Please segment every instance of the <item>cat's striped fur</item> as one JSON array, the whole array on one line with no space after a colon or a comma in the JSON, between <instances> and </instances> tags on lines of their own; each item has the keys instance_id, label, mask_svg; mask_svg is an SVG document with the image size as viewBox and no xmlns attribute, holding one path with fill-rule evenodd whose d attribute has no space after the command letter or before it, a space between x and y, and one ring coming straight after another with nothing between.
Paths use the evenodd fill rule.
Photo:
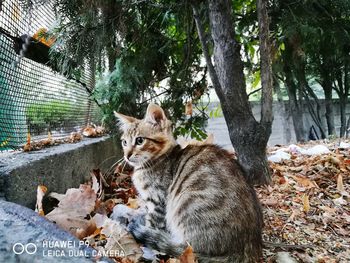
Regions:
<instances>
[{"instance_id":1,"label":"cat's striped fur","mask_svg":"<svg viewBox=\"0 0 350 263\"><path fill-rule=\"evenodd\" d=\"M260 206L253 188L248 185L244 179L242 169L230 153L213 144L189 145L182 149L175 141L172 135L171 124L160 107L154 104L150 104L144 119L140 120L116 113L123 131L122 139L126 161L134 167L134 173L132 179L147 212L133 219L129 225L130 230L136 239L145 244L162 252L176 256L182 253L187 244L191 245L201 262L258 262L261 256L262 242L261 238L262 220L262 215Z\"/></svg>"}]
</instances>

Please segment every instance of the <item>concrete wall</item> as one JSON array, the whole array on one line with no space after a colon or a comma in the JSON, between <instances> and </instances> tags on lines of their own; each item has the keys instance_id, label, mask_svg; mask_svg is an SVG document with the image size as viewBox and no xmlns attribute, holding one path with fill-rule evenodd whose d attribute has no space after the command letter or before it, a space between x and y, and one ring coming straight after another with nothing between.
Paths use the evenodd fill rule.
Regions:
<instances>
[{"instance_id":1,"label":"concrete wall","mask_svg":"<svg viewBox=\"0 0 350 263\"><path fill-rule=\"evenodd\" d=\"M272 127L272 133L269 140L268 145L271 146L278 144L286 144L295 143L296 140L293 123L291 116L287 111L286 115L278 103L274 103L273 107L274 115L274 119ZM214 138L216 143L226 148L232 148L232 146L229 137L226 123L223 117L217 118L210 118L208 122L207 132L214 134ZM313 124L319 135L320 136L319 130L313 121L311 116L306 106L304 108L304 125L307 133ZM340 115L338 102L335 99L334 104L335 125L336 129L338 135L339 134L340 124ZM252 110L255 117L258 121L260 118L260 103L256 102L251 102ZM323 118L324 124L324 128L327 130L325 115L324 101L321 100L322 109L320 113ZM212 109L218 106L218 103L212 103L209 108ZM350 105L347 105L346 113L348 117L350 113ZM285 104L287 107L288 101L284 101Z\"/></svg>"},{"instance_id":2,"label":"concrete wall","mask_svg":"<svg viewBox=\"0 0 350 263\"><path fill-rule=\"evenodd\" d=\"M41 184L46 186L50 192L64 193L69 188L78 186L89 179L91 169L96 168L107 169L114 163L122 157L119 139L112 137L104 137L100 138L86 139L78 143L74 144L66 144L44 149L39 151L24 153L25 152L0 153L0 196L8 201L14 202L31 208L35 208L37 186Z\"/></svg>"}]
</instances>

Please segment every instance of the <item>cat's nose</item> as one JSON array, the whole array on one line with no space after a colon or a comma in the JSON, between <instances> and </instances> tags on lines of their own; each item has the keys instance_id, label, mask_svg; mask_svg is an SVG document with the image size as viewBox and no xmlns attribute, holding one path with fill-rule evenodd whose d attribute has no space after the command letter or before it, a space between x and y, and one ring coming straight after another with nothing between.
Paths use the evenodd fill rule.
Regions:
<instances>
[{"instance_id":1,"label":"cat's nose","mask_svg":"<svg viewBox=\"0 0 350 263\"><path fill-rule=\"evenodd\" d=\"M129 160L132 154L131 152L130 152L126 154L127 160Z\"/></svg>"}]
</instances>

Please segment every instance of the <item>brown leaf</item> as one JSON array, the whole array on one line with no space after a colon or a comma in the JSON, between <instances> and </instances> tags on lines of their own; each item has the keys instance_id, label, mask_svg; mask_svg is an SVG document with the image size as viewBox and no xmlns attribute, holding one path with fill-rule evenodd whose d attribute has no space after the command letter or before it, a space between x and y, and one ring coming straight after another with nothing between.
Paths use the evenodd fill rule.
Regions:
<instances>
[{"instance_id":1,"label":"brown leaf","mask_svg":"<svg viewBox=\"0 0 350 263\"><path fill-rule=\"evenodd\" d=\"M294 178L298 184L304 187L309 188L318 187L316 183L317 182L312 181L306 177L300 176L292 176L293 180Z\"/></svg>"},{"instance_id":2,"label":"brown leaf","mask_svg":"<svg viewBox=\"0 0 350 263\"><path fill-rule=\"evenodd\" d=\"M82 140L82 135L80 133L76 132L72 132L69 137L69 141L70 143L74 143Z\"/></svg>"},{"instance_id":3,"label":"brown leaf","mask_svg":"<svg viewBox=\"0 0 350 263\"><path fill-rule=\"evenodd\" d=\"M338 174L337 181L337 189L340 193L344 192L345 189L344 188L343 179L342 174Z\"/></svg>"},{"instance_id":4,"label":"brown leaf","mask_svg":"<svg viewBox=\"0 0 350 263\"><path fill-rule=\"evenodd\" d=\"M26 153L26 151L31 151L32 147L31 146L31 136L29 132L27 135L27 141L23 148L23 149Z\"/></svg>"},{"instance_id":5,"label":"brown leaf","mask_svg":"<svg viewBox=\"0 0 350 263\"><path fill-rule=\"evenodd\" d=\"M272 197L272 198L267 199L263 200L262 199L262 204L267 205L265 206L270 206L275 207L273 206L278 206L279 202L279 201Z\"/></svg>"},{"instance_id":6,"label":"brown leaf","mask_svg":"<svg viewBox=\"0 0 350 263\"><path fill-rule=\"evenodd\" d=\"M55 222L59 226L64 229L70 232L74 235L81 239L85 235L90 235L95 231L96 227L95 223L91 220L87 219L89 214L94 210L96 199L96 195L94 191L90 185L85 185L81 184L79 189L74 188L68 189L65 195L61 200L56 208L48 214L46 216L49 220Z\"/></svg>"},{"instance_id":7,"label":"brown leaf","mask_svg":"<svg viewBox=\"0 0 350 263\"><path fill-rule=\"evenodd\" d=\"M133 209L137 209L139 206L138 200L137 198L133 198L129 197L127 205L129 205L127 206Z\"/></svg>"},{"instance_id":8,"label":"brown leaf","mask_svg":"<svg viewBox=\"0 0 350 263\"><path fill-rule=\"evenodd\" d=\"M141 257L143 253L141 249L139 244L135 241L131 234L126 231L124 227L123 227L117 222L106 217L104 222L102 226L101 234L105 235L107 242L103 250L108 252L119 251L123 253L127 259L132 260L131 262L136 262Z\"/></svg>"},{"instance_id":9,"label":"brown leaf","mask_svg":"<svg viewBox=\"0 0 350 263\"><path fill-rule=\"evenodd\" d=\"M307 213L308 213L310 209L309 196L307 194L303 194L302 198L303 206L303 211Z\"/></svg>"},{"instance_id":10,"label":"brown leaf","mask_svg":"<svg viewBox=\"0 0 350 263\"><path fill-rule=\"evenodd\" d=\"M91 127L86 127L85 129L84 127L82 134L87 137L96 137L97 133L95 128Z\"/></svg>"},{"instance_id":11,"label":"brown leaf","mask_svg":"<svg viewBox=\"0 0 350 263\"><path fill-rule=\"evenodd\" d=\"M51 132L48 132L48 138L41 141L42 145L42 146L46 146L51 145L53 144L53 140L52 137Z\"/></svg>"},{"instance_id":12,"label":"brown leaf","mask_svg":"<svg viewBox=\"0 0 350 263\"><path fill-rule=\"evenodd\" d=\"M39 215L44 216L44 212L42 202L43 198L47 192L47 187L43 185L39 185L37 188L37 198L35 212L38 212Z\"/></svg>"},{"instance_id":13,"label":"brown leaf","mask_svg":"<svg viewBox=\"0 0 350 263\"><path fill-rule=\"evenodd\" d=\"M340 165L341 163L340 159L334 156L330 156L329 159L331 162L332 163L336 165Z\"/></svg>"},{"instance_id":14,"label":"brown leaf","mask_svg":"<svg viewBox=\"0 0 350 263\"><path fill-rule=\"evenodd\" d=\"M193 102L189 101L186 103L185 110L185 114L188 115L192 115L193 113L193 108L192 103Z\"/></svg>"},{"instance_id":15,"label":"brown leaf","mask_svg":"<svg viewBox=\"0 0 350 263\"><path fill-rule=\"evenodd\" d=\"M93 234L96 230L96 223L92 220L88 220L84 221L81 221L81 225L75 229L71 229L76 231L73 232L75 232L74 234L78 239L82 239ZM70 232L72 232L71 230Z\"/></svg>"},{"instance_id":16,"label":"brown leaf","mask_svg":"<svg viewBox=\"0 0 350 263\"><path fill-rule=\"evenodd\" d=\"M193 252L193 248L189 245L185 250L181 256L179 258L181 263L193 263L197 262L195 256L195 254Z\"/></svg>"},{"instance_id":17,"label":"brown leaf","mask_svg":"<svg viewBox=\"0 0 350 263\"><path fill-rule=\"evenodd\" d=\"M278 182L279 184L283 184L287 183L287 181L285 177L283 176L279 178Z\"/></svg>"}]
</instances>

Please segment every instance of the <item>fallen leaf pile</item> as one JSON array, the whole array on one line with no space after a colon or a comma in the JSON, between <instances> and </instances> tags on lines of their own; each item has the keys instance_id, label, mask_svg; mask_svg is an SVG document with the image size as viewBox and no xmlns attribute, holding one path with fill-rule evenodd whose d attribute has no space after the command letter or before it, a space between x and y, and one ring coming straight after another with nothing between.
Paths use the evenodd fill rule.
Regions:
<instances>
[{"instance_id":1,"label":"fallen leaf pile","mask_svg":"<svg viewBox=\"0 0 350 263\"><path fill-rule=\"evenodd\" d=\"M47 138L39 140L32 140L31 135L29 132L27 135L27 141L25 145L23 147L23 151L25 152L41 150L41 149L61 144L70 143L75 143L81 141L83 138L83 136L92 138L93 137L100 137L106 134L106 131L103 126L99 126L92 124L93 125L89 125L86 127L82 128L80 132L73 132L68 136L57 138L53 138L51 132L48 132L48 134Z\"/></svg>"},{"instance_id":2,"label":"fallen leaf pile","mask_svg":"<svg viewBox=\"0 0 350 263\"><path fill-rule=\"evenodd\" d=\"M104 127L100 126L98 126L91 124L93 125L88 125L88 126L82 129L82 134L86 137L99 137L104 135L106 131L105 131Z\"/></svg>"},{"instance_id":3,"label":"fallen leaf pile","mask_svg":"<svg viewBox=\"0 0 350 263\"><path fill-rule=\"evenodd\" d=\"M53 138L50 132L49 132L47 138L41 140L37 140L33 141L31 138L31 136L29 132L27 136L27 141L25 145L23 147L23 151L25 152L41 150L41 149L61 144L70 143L75 143L81 141L83 137L80 133L76 132L72 132L68 137L58 138Z\"/></svg>"},{"instance_id":4,"label":"fallen leaf pile","mask_svg":"<svg viewBox=\"0 0 350 263\"><path fill-rule=\"evenodd\" d=\"M343 149L336 143L331 144L322 144L330 150L327 154L308 155L290 152L291 158L277 163L269 162L273 172L273 182L272 186L256 188L263 207L264 215L264 239L267 243L267 247L264 251L265 262L273 262L277 251L287 251L300 262L350 262L350 200L349 196L350 190L350 148ZM300 145L305 148L312 148L314 144ZM271 152L279 149L273 148Z\"/></svg>"},{"instance_id":5,"label":"fallen leaf pile","mask_svg":"<svg viewBox=\"0 0 350 263\"><path fill-rule=\"evenodd\" d=\"M93 170L91 177L91 182L87 184L81 184L79 188L69 188L65 194L49 193L47 198L51 199L53 198L58 200L58 205L45 214L44 208L45 198L44 196L48 189L44 186L38 186L37 203L37 212L67 231L71 233L81 240L89 243L89 245L98 251L97 255L111 258L116 262L129 263L136 262L144 256L144 251L141 246L134 239L131 234L127 232L126 228L115 220L109 219L115 205L123 205L128 209L133 211L138 208L138 203L136 197L136 191L131 182L131 177L132 169L124 163L117 165L116 169L111 169L104 174L98 169ZM190 246L179 259L166 257L168 261L162 260L159 262L168 263L195 263L195 256Z\"/></svg>"},{"instance_id":6,"label":"fallen leaf pile","mask_svg":"<svg viewBox=\"0 0 350 263\"><path fill-rule=\"evenodd\" d=\"M277 151L287 151L288 159L278 159L278 162L269 162L273 172L272 178L273 185L255 188L263 208L264 224L263 237L264 241L263 262L350 262L350 153L350 148L341 148L337 143L329 144L317 142L317 147L310 149L315 144L302 145L288 148L276 147L269 149L269 154L273 155ZM108 256L116 262L135 262L142 257L145 253L123 226L109 218L116 205L123 204L130 210L138 208L136 191L131 182L132 169L123 163L111 168L104 173L97 169L93 171L90 184L81 185L79 189L69 189L65 195L52 194L48 195L59 199L58 207L46 214L47 218L81 239L88 241L90 245L103 255ZM192 248L190 247L177 259L168 257L159 261L165 263L196 263ZM46 189L39 185L37 209L40 214L44 214L45 208L40 204ZM123 251L120 255L108 254L109 251ZM302 152L300 147L305 148Z\"/></svg>"}]
</instances>

